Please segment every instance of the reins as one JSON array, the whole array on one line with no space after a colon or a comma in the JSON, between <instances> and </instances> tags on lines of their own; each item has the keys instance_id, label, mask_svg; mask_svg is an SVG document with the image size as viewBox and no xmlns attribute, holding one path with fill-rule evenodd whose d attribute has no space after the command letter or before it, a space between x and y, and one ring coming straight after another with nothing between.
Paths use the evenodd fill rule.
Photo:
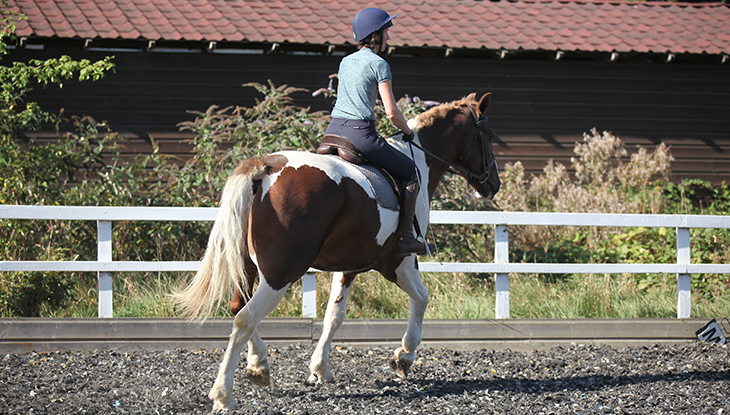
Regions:
<instances>
[{"instance_id":1,"label":"reins","mask_svg":"<svg viewBox=\"0 0 730 415\"><path fill-rule=\"evenodd\" d=\"M472 115L475 120L476 132L469 151L462 161L465 161L469 158L478 140L481 145L483 174L477 175L467 169L455 165L446 161L424 148L420 145L412 141L408 142L411 146L411 154L412 152L412 147L415 147L439 161L447 165L451 169L455 170L472 179L476 179L481 184L485 183L489 179L492 165L495 163L495 157L492 150L491 157L488 157L487 146L484 140L484 136L481 127L488 121L487 117L478 118L475 111L471 105L467 105ZM493 134L490 134L489 140L493 143ZM453 171L451 173L457 173Z\"/></svg>"}]
</instances>

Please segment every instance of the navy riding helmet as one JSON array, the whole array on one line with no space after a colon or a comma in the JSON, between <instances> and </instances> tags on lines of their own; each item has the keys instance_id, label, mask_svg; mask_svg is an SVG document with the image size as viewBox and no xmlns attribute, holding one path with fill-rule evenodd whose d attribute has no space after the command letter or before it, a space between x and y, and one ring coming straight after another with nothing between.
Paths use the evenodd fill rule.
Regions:
<instances>
[{"instance_id":1,"label":"navy riding helmet","mask_svg":"<svg viewBox=\"0 0 730 415\"><path fill-rule=\"evenodd\" d=\"M352 22L353 35L356 42L359 42L364 39L369 35L382 29L383 29L393 26L392 19L398 15L390 15L381 9L375 8L366 8L357 13Z\"/></svg>"}]
</instances>

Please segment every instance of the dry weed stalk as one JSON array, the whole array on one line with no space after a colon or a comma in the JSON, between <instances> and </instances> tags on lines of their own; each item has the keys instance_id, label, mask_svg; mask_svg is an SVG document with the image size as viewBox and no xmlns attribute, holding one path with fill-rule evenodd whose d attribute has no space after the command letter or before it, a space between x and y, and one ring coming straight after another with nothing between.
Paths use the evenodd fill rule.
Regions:
<instances>
[{"instance_id":1,"label":"dry weed stalk","mask_svg":"<svg viewBox=\"0 0 730 415\"><path fill-rule=\"evenodd\" d=\"M502 189L495 198L499 207L506 211L610 213L662 213L667 205L662 193L662 183L667 180L673 159L668 147L662 143L652 153L641 147L629 157L622 141L609 132L598 133L594 128L590 133L585 133L583 143L576 143L574 151L577 157L571 158L573 174L562 164L550 160L540 175L526 179L524 169L520 162L506 165L502 174ZM534 249L545 245L549 241L574 238L577 229L570 227L524 226L510 229L511 239L524 249ZM590 236L586 240L589 249L591 243L616 232L617 228L589 228Z\"/></svg>"}]
</instances>

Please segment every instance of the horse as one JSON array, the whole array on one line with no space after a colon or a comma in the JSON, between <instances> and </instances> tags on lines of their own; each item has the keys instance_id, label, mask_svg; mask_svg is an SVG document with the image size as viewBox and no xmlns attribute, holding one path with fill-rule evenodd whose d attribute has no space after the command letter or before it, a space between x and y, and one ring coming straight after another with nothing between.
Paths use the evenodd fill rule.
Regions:
<instances>
[{"instance_id":1,"label":"horse","mask_svg":"<svg viewBox=\"0 0 730 415\"><path fill-rule=\"evenodd\" d=\"M235 317L227 348L217 376L209 394L214 411L231 409L236 403L232 396L234 373L244 346L248 345L246 375L252 383L266 387L271 380L266 346L257 331L258 324L275 309L289 287L311 268L333 272L331 291L324 319L324 329L311 358L309 381L319 383L334 380L328 364L331 341L344 319L346 302L354 279L360 273L375 269L409 295L409 316L404 337L389 362L392 369L401 377L407 376L421 340L422 323L428 302L428 293L421 280L416 255L398 256L395 246L399 212L382 207L376 200L373 190L353 165L337 157L301 151L280 151L261 158L251 158L239 164L228 179L222 192L219 208L199 270L186 289L174 294L176 306L186 315L203 319L233 295L229 305ZM420 235L425 235L429 220L429 202L447 169L455 170L482 196L491 198L499 191L500 181L492 145L495 136L484 115L491 102L491 93L486 93L477 101L475 92L461 99L433 107L408 121L415 138L407 143L397 136L389 138L389 143L416 161L422 184L416 215Z\"/></svg>"}]
</instances>

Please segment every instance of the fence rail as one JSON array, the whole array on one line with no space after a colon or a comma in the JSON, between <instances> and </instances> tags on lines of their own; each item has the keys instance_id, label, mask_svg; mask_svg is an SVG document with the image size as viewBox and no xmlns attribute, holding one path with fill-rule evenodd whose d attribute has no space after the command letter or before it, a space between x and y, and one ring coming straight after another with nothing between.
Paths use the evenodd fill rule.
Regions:
<instances>
[{"instance_id":1,"label":"fence rail","mask_svg":"<svg viewBox=\"0 0 730 415\"><path fill-rule=\"evenodd\" d=\"M691 317L691 274L703 274L707 273L730 274L730 264L692 264L690 260L690 228L730 228L730 216L568 213L489 212L433 211L430 215L431 224L460 224L493 225L495 234L495 261L491 263L453 263L419 262L419 269L424 272L456 272L495 273L495 314L498 319L509 318L509 273L677 273L678 295L677 318ZM509 244L508 227L512 225L615 227L658 227L675 228L677 236L677 262L673 264L577 264L555 263L509 263ZM97 220L97 236L98 254L97 261L0 261L0 271L85 271L98 273L99 303L98 316L108 318L113 317L112 272L164 271L196 271L199 265L197 261L114 261L112 257L112 221L214 221L218 208L134 207L92 207L0 205L0 219L75 220ZM310 269L303 279L303 316L316 317L316 280L314 274L317 270Z\"/></svg>"}]
</instances>

